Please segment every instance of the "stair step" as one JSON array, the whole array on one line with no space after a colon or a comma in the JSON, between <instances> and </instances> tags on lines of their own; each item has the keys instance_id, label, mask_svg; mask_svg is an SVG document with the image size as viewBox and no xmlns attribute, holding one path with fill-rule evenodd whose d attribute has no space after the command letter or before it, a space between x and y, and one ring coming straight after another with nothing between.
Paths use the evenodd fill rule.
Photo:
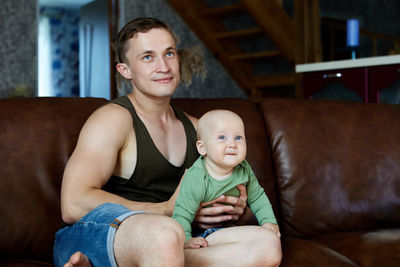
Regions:
<instances>
[{"instance_id":1,"label":"stair step","mask_svg":"<svg viewBox=\"0 0 400 267\"><path fill-rule=\"evenodd\" d=\"M263 29L260 27L255 27L255 28L239 30L235 31L224 32L212 35L216 39L243 39L248 38L253 36L262 35L263 33Z\"/></svg>"},{"instance_id":2,"label":"stair step","mask_svg":"<svg viewBox=\"0 0 400 267\"><path fill-rule=\"evenodd\" d=\"M295 33L293 20L288 15L285 10L281 7L277 1L268 1L262 0L258 1L250 0L241 0L241 2L250 15L251 15L258 25L263 28L268 37L290 62L294 62L295 58Z\"/></svg>"},{"instance_id":3,"label":"stair step","mask_svg":"<svg viewBox=\"0 0 400 267\"><path fill-rule=\"evenodd\" d=\"M244 13L243 12L243 6L239 3L237 4L229 5L215 8L211 8L200 11L198 12L199 16L207 17L220 18L232 16L240 14Z\"/></svg>"},{"instance_id":4,"label":"stair step","mask_svg":"<svg viewBox=\"0 0 400 267\"><path fill-rule=\"evenodd\" d=\"M283 55L280 51L276 50L272 51L265 51L259 52L247 53L232 55L231 58L233 60L242 60L259 59L275 57L281 56Z\"/></svg>"},{"instance_id":5,"label":"stair step","mask_svg":"<svg viewBox=\"0 0 400 267\"><path fill-rule=\"evenodd\" d=\"M287 74L275 74L271 75L257 76L253 77L251 82L253 87L258 88L269 87L290 86L295 84L295 74L293 73L289 73Z\"/></svg>"}]
</instances>

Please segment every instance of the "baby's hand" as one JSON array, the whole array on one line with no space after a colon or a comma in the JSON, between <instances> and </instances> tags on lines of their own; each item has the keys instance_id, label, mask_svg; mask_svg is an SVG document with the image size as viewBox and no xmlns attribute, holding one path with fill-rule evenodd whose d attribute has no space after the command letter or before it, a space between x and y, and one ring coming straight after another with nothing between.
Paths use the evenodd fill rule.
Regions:
<instances>
[{"instance_id":1,"label":"baby's hand","mask_svg":"<svg viewBox=\"0 0 400 267\"><path fill-rule=\"evenodd\" d=\"M198 249L202 247L207 247L208 245L207 241L202 237L193 237L185 243L184 248L187 249L187 248L194 249Z\"/></svg>"},{"instance_id":2,"label":"baby's hand","mask_svg":"<svg viewBox=\"0 0 400 267\"><path fill-rule=\"evenodd\" d=\"M277 234L280 239L281 236L279 229L279 226L277 224L269 223L265 223L261 226L272 231Z\"/></svg>"}]
</instances>

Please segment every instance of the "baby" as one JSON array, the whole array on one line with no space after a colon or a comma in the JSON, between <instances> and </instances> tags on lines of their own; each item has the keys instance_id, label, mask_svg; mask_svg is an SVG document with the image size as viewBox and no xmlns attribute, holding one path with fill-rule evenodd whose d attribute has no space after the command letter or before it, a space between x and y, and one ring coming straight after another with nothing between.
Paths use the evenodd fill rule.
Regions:
<instances>
[{"instance_id":1,"label":"baby","mask_svg":"<svg viewBox=\"0 0 400 267\"><path fill-rule=\"evenodd\" d=\"M185 248L194 248L207 247L208 244L206 239L207 235L219 229L218 228L208 229L202 236L192 237L191 224L201 203L210 201L215 199L222 195L239 197L239 192L238 185L242 184L246 186L248 199L247 200L248 204L259 223L263 227L273 231L280 237L279 228L270 203L263 189L259 184L249 164L245 159L247 149L243 122L237 114L227 110L212 110L203 115L199 120L198 125L198 140L196 144L197 149L201 156L186 173L181 183L180 193L177 199L172 217L180 223L185 231Z\"/></svg>"}]
</instances>

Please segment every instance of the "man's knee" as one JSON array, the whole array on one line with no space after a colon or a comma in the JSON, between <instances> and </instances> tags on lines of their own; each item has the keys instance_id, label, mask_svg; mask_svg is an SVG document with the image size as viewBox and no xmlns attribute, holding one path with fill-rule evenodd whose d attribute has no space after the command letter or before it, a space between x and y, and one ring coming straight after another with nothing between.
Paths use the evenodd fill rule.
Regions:
<instances>
[{"instance_id":1,"label":"man's knee","mask_svg":"<svg viewBox=\"0 0 400 267\"><path fill-rule=\"evenodd\" d=\"M166 243L183 249L184 242L185 236L183 229L180 224L171 218L163 216L162 220L159 220L153 223L152 222L150 235L154 242L155 243L163 247Z\"/></svg>"},{"instance_id":2,"label":"man's knee","mask_svg":"<svg viewBox=\"0 0 400 267\"><path fill-rule=\"evenodd\" d=\"M282 258L282 252L280 239L276 234L271 232L272 231L264 230L262 235L260 235L260 239L257 243L260 250L258 252L260 253L259 256L263 264L262 266L279 266L281 262Z\"/></svg>"},{"instance_id":3,"label":"man's knee","mask_svg":"<svg viewBox=\"0 0 400 267\"><path fill-rule=\"evenodd\" d=\"M183 248L185 237L183 229L176 221L169 217L158 215L144 214L142 215L135 215L128 218L121 224L117 234L124 239L128 239L130 242L139 243L136 241L140 240L141 247L149 246L155 249L159 247L165 246L166 243L174 246Z\"/></svg>"},{"instance_id":4,"label":"man's knee","mask_svg":"<svg viewBox=\"0 0 400 267\"><path fill-rule=\"evenodd\" d=\"M134 262L139 265L150 260L157 266L183 266L183 260L184 232L181 226L174 220L166 216L146 214L140 214L129 217L122 222L116 234L114 242L114 250L118 264L124 261L129 263ZM182 264L178 264L181 260Z\"/></svg>"}]
</instances>

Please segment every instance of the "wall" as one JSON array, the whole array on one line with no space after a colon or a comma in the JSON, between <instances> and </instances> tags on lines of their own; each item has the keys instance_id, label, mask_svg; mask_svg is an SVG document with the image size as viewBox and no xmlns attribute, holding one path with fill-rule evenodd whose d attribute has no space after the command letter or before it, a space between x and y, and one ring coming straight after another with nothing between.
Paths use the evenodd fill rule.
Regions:
<instances>
[{"instance_id":1,"label":"wall","mask_svg":"<svg viewBox=\"0 0 400 267\"><path fill-rule=\"evenodd\" d=\"M121 18L126 22L137 17L155 17L160 19L169 25L179 37L181 41L177 48L184 48L192 46L200 45L204 53L207 71L208 73L206 79L202 82L200 77L195 77L191 85L187 87L180 85L173 97L207 98L228 97L236 97L245 98L247 97L243 90L234 82L230 76L221 65L210 53L183 21L165 0L125 0L120 3L124 10Z\"/></svg>"},{"instance_id":2,"label":"wall","mask_svg":"<svg viewBox=\"0 0 400 267\"><path fill-rule=\"evenodd\" d=\"M37 8L37 0L2 0L0 7L0 98L16 95L36 95L37 71L37 22L36 18Z\"/></svg>"}]
</instances>

